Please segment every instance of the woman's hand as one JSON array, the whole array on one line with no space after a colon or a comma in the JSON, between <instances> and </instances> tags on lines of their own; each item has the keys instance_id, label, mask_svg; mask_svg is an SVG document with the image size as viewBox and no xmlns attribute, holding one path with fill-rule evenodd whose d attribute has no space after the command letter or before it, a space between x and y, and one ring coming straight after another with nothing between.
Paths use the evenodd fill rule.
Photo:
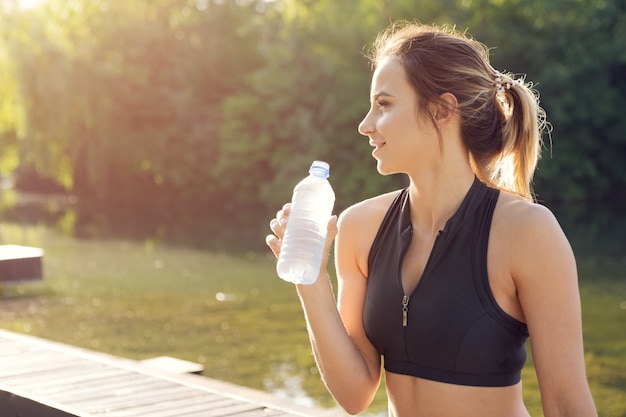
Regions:
<instances>
[{"instance_id":1,"label":"woman's hand","mask_svg":"<svg viewBox=\"0 0 626 417\"><path fill-rule=\"evenodd\" d=\"M272 219L269 224L271 229L273 233L266 236L266 243L269 247L277 259L279 257L280 251L290 209L291 203L287 203L282 206L284 207L276 213L276 217Z\"/></svg>"},{"instance_id":2,"label":"woman's hand","mask_svg":"<svg viewBox=\"0 0 626 417\"><path fill-rule=\"evenodd\" d=\"M266 235L266 243L277 259L279 256L283 238L288 220L290 211L291 203L287 203L276 213L276 217L271 220L269 224L273 234ZM330 249L338 231L337 224L337 216L334 215L330 217L327 228L327 234L324 252L324 257L322 261L322 269L325 270L327 265Z\"/></svg>"}]
</instances>

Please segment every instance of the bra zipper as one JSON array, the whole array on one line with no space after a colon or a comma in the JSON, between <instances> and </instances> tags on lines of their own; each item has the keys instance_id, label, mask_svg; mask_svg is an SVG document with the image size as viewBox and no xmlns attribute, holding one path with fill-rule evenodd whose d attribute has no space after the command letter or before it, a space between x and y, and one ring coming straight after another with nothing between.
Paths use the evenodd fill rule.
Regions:
<instances>
[{"instance_id":1,"label":"bra zipper","mask_svg":"<svg viewBox=\"0 0 626 417\"><path fill-rule=\"evenodd\" d=\"M402 299L402 323L403 327L406 327L408 323L408 306L410 298L408 295L404 295Z\"/></svg>"},{"instance_id":2,"label":"bra zipper","mask_svg":"<svg viewBox=\"0 0 626 417\"><path fill-rule=\"evenodd\" d=\"M400 288L403 289L402 280L402 265L407 252L408 252L409 247L412 240L413 234L413 228L411 224L409 231L410 237L407 244L403 247L401 255L399 269L398 273L399 281ZM406 295L403 290L402 307L402 325L404 328L407 327L408 321L408 304L410 299L409 295Z\"/></svg>"},{"instance_id":3,"label":"bra zipper","mask_svg":"<svg viewBox=\"0 0 626 417\"><path fill-rule=\"evenodd\" d=\"M431 263L431 259L435 253L436 248L441 236L445 232L445 228L439 231L436 237L432 248L428 258L426 264L419 281L416 287L412 293L416 291L420 284ZM410 299L409 295L404 294L402 300L402 326L406 328L408 324L408 306ZM408 246L403 250L402 261L405 255L408 250ZM411 238L413 233L413 229L411 226ZM400 280L401 282L401 275Z\"/></svg>"}]
</instances>

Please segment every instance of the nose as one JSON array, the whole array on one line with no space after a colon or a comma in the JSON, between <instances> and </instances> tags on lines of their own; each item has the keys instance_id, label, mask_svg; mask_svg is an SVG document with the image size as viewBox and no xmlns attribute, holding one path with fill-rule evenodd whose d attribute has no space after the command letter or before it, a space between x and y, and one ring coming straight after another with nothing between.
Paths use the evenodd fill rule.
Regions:
<instances>
[{"instance_id":1,"label":"nose","mask_svg":"<svg viewBox=\"0 0 626 417\"><path fill-rule=\"evenodd\" d=\"M368 136L374 132L375 130L375 124L370 116L371 116L371 109L366 115L362 121L360 123L358 127L358 131L361 135Z\"/></svg>"}]
</instances>

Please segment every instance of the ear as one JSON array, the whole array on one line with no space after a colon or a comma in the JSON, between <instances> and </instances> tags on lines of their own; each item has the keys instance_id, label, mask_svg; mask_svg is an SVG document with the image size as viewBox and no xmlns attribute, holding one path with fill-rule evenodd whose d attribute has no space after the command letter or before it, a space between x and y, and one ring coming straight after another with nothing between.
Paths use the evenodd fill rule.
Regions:
<instances>
[{"instance_id":1,"label":"ear","mask_svg":"<svg viewBox=\"0 0 626 417\"><path fill-rule=\"evenodd\" d=\"M445 93L440 96L440 102L435 106L433 114L433 118L435 122L439 125L445 124L456 114L456 110L458 105L458 101L454 95L450 93Z\"/></svg>"}]
</instances>

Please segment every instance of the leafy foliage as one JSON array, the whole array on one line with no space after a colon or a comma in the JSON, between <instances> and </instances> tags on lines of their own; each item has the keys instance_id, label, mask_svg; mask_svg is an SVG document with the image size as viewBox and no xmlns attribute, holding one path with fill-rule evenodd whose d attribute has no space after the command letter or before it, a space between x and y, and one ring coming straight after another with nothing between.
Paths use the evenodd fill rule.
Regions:
<instances>
[{"instance_id":1,"label":"leafy foliage","mask_svg":"<svg viewBox=\"0 0 626 417\"><path fill-rule=\"evenodd\" d=\"M626 104L626 5L623 0L497 0L387 1L361 0L347 3L328 0L130 0L118 3L101 0L49 0L36 9L22 10L8 2L1 3L0 88L0 170L4 175L13 171L25 181L34 176L51 178L82 199L83 206L98 212L114 211L117 216L200 216L215 224L215 238L237 231L241 245L248 245L244 230L257 237L265 227L265 220L289 195L313 158L330 161L339 210L356 201L401 185L404 179L377 175L367 142L355 129L367 110L370 69L361 52L391 20L416 18L425 23L454 23L492 47L495 67L525 74L536 83L554 130L536 176L536 191L543 200L579 200L609 197L626 188L626 176L622 162L626 154L626 119L621 114Z\"/></svg>"}]
</instances>

